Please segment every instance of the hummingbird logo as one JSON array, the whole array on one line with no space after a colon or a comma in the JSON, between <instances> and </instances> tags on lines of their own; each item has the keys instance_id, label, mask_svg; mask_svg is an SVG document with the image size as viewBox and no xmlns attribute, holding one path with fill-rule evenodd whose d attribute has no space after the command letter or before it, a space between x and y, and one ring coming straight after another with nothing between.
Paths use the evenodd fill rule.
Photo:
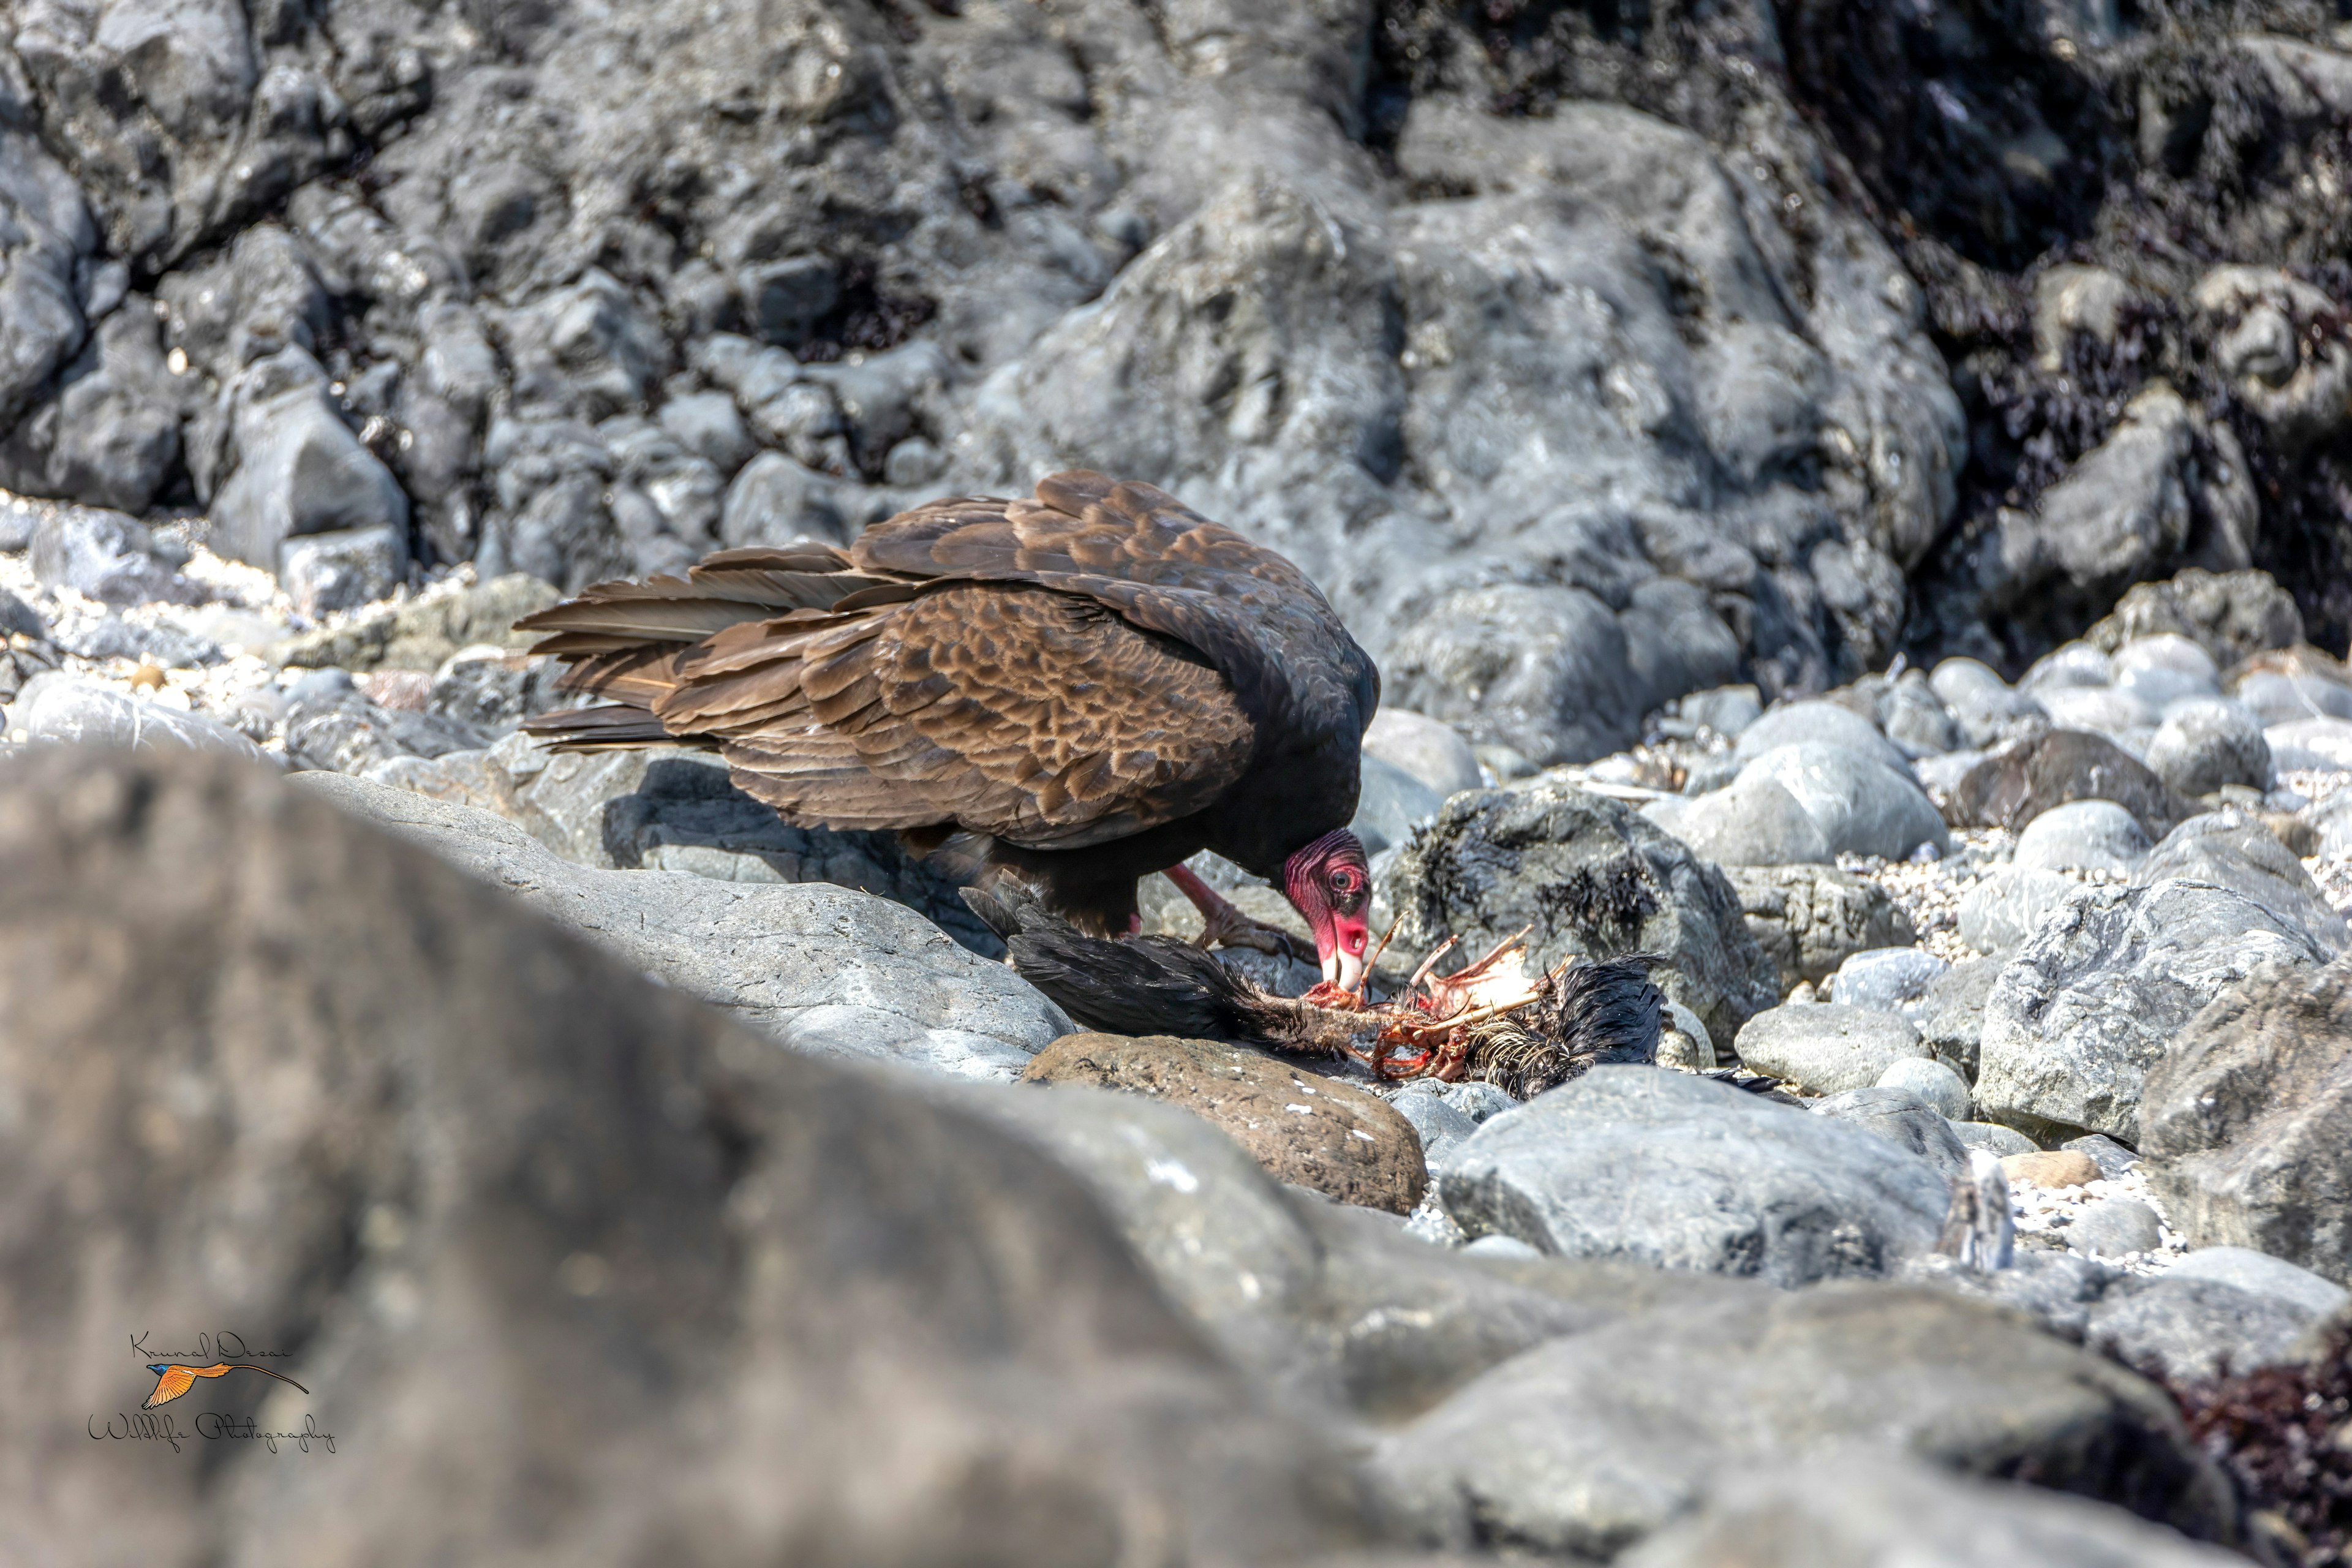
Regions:
<instances>
[{"instance_id":1,"label":"hummingbird logo","mask_svg":"<svg viewBox=\"0 0 2352 1568\"><path fill-rule=\"evenodd\" d=\"M141 1408L151 1410L177 1399L188 1393L197 1378L217 1378L237 1370L255 1371L288 1383L307 1394L309 1389L295 1380L260 1366L246 1363L219 1363L205 1367L167 1363L150 1363L147 1369L157 1375L158 1381Z\"/></svg>"}]
</instances>

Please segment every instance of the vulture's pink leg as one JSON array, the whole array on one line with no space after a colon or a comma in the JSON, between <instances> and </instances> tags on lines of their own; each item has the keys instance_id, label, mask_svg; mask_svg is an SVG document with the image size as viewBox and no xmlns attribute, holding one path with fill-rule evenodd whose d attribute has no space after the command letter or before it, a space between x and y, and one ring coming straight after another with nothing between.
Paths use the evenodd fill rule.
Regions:
<instances>
[{"instance_id":1,"label":"vulture's pink leg","mask_svg":"<svg viewBox=\"0 0 2352 1568\"><path fill-rule=\"evenodd\" d=\"M1312 948L1294 936L1247 916L1181 863L1166 868L1163 873L1196 907L1203 916L1203 929L1195 944L1205 948L1213 944L1252 948L1278 956L1287 954L1309 964L1317 961Z\"/></svg>"}]
</instances>

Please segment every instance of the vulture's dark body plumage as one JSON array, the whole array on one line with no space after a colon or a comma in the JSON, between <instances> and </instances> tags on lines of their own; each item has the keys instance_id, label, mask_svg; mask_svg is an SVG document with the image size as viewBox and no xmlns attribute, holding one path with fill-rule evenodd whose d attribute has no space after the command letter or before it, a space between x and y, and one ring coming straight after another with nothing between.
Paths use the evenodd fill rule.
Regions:
<instances>
[{"instance_id":1,"label":"vulture's dark body plumage","mask_svg":"<svg viewBox=\"0 0 2352 1568\"><path fill-rule=\"evenodd\" d=\"M1062 914L1099 933L1129 930L1138 878L1207 848L1277 880L1286 856L1353 816L1360 737L1378 703L1377 670L1312 584L1294 565L1151 487L1076 471L1042 480L1034 500L961 499L929 503L870 528L845 551L816 543L720 552L677 578L602 584L520 624L549 634L537 648L570 661L569 685L609 700L605 706L541 715L529 728L567 749L688 742L719 750L738 785L795 823L900 830L925 849L961 834L986 861L1013 869Z\"/></svg>"}]
</instances>

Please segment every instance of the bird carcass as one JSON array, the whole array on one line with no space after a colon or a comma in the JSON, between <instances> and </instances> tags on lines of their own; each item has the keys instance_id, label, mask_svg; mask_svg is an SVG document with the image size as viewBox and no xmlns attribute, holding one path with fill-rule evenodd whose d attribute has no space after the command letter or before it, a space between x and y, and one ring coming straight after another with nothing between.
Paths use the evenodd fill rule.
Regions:
<instances>
[{"instance_id":1,"label":"bird carcass","mask_svg":"<svg viewBox=\"0 0 2352 1568\"><path fill-rule=\"evenodd\" d=\"M1012 966L1080 1023L1114 1033L1215 1038L1281 1051L1353 1059L1385 1082L1418 1078L1487 1081L1526 1099L1603 1062L1645 1062L1655 1058L1664 1000L1647 974L1658 959L1641 953L1593 962L1570 960L1545 973L1530 973L1524 931L1463 969L1441 975L1435 966L1457 945L1450 940L1428 957L1395 997L1378 1002L1325 982L1297 999L1276 995L1239 977L1206 951L1173 937L1140 936L1112 940L1087 936L1045 910L1016 886L1001 884L992 892L966 891L965 899L1006 943Z\"/></svg>"}]
</instances>

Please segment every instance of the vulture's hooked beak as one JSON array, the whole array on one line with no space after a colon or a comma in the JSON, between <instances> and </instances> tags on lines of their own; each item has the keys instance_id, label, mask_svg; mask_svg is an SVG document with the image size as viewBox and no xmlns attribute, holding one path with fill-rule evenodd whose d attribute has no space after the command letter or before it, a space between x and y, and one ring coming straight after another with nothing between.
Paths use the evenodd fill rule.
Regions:
<instances>
[{"instance_id":1,"label":"vulture's hooked beak","mask_svg":"<svg viewBox=\"0 0 2352 1568\"><path fill-rule=\"evenodd\" d=\"M1369 926L1359 917L1339 916L1331 921L1331 946L1320 954L1322 979L1349 992L1360 992L1366 973L1365 956L1369 942Z\"/></svg>"}]
</instances>

